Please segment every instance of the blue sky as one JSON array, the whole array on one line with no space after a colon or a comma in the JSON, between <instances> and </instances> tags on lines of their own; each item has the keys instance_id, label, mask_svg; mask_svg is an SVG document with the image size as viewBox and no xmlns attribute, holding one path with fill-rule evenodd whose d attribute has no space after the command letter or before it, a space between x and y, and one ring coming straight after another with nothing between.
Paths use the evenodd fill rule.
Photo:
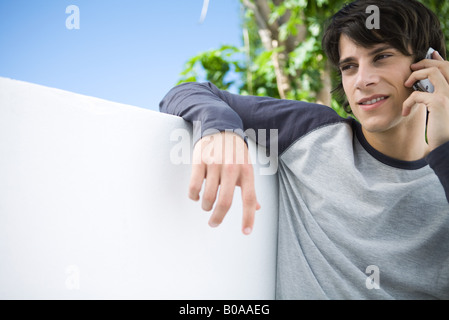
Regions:
<instances>
[{"instance_id":1,"label":"blue sky","mask_svg":"<svg viewBox=\"0 0 449 320\"><path fill-rule=\"evenodd\" d=\"M176 84L185 62L191 57L202 51L218 47L223 44L241 45L240 14L239 0L210 0L209 10L205 22L199 24L203 0L11 0L0 0L0 76L30 82L154 110L158 110L158 104L167 91ZM66 20L70 15L66 13L66 8L71 5L76 5L80 12L80 30L66 28Z\"/></svg>"}]
</instances>

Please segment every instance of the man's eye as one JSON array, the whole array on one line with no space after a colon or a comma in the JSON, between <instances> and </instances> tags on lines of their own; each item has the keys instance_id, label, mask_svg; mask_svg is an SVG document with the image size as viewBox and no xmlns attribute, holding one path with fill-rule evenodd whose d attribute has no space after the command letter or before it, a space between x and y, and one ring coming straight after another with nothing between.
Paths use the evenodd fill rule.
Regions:
<instances>
[{"instance_id":1,"label":"man's eye","mask_svg":"<svg viewBox=\"0 0 449 320\"><path fill-rule=\"evenodd\" d=\"M376 61L388 58L388 57L392 57L391 56L390 54L381 54L377 56L376 55L375 61Z\"/></svg>"},{"instance_id":2,"label":"man's eye","mask_svg":"<svg viewBox=\"0 0 449 320\"><path fill-rule=\"evenodd\" d=\"M355 67L354 65L344 65L340 67L341 71L344 72L342 71L347 71Z\"/></svg>"}]
</instances>

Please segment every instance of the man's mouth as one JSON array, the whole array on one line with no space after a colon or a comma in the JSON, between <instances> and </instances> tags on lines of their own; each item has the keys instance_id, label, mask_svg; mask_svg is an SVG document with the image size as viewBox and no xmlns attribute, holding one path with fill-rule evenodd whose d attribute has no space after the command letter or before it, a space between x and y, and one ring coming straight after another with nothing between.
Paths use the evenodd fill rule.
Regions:
<instances>
[{"instance_id":1,"label":"man's mouth","mask_svg":"<svg viewBox=\"0 0 449 320\"><path fill-rule=\"evenodd\" d=\"M384 100L388 98L388 96L381 96L377 95L379 96L368 97L370 98L365 98L359 101L358 104L363 105L372 105L380 101Z\"/></svg>"}]
</instances>

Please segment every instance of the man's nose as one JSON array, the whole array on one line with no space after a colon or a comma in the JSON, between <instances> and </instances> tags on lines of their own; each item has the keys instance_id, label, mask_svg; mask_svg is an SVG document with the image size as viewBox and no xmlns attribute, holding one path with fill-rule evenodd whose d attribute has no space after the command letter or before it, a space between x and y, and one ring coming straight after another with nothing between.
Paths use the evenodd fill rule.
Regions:
<instances>
[{"instance_id":1,"label":"man's nose","mask_svg":"<svg viewBox=\"0 0 449 320\"><path fill-rule=\"evenodd\" d=\"M357 79L356 77L355 87L359 89L363 89L367 87L378 83L379 81L379 77L375 69L371 65L367 64L363 64L361 63L358 68Z\"/></svg>"}]
</instances>

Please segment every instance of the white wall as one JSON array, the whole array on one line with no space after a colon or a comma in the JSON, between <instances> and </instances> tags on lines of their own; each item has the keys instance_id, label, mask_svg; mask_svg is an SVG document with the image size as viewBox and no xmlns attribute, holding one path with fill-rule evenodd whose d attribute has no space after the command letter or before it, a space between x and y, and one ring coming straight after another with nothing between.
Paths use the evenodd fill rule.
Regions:
<instances>
[{"instance_id":1,"label":"white wall","mask_svg":"<svg viewBox=\"0 0 449 320\"><path fill-rule=\"evenodd\" d=\"M190 133L190 127L180 118L24 82L0 78L0 299L274 299L277 214L277 177L260 175L259 165L255 164L257 195L262 208L257 214L255 228L251 236L241 235L241 196L237 191L232 208L221 227L212 230L207 224L209 214L201 211L200 204L187 199L187 188L190 175L190 164L175 165L169 155L179 143L169 138L177 132ZM251 151L255 160L255 146L251 143Z\"/></svg>"}]
</instances>

